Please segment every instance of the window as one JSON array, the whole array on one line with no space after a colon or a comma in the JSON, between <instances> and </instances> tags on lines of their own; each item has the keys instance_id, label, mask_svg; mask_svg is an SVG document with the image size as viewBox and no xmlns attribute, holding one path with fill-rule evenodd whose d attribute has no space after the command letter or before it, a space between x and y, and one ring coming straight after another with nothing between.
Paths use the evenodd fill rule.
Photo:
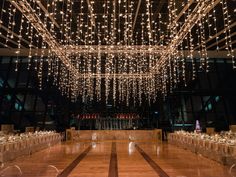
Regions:
<instances>
[{"instance_id":1,"label":"window","mask_svg":"<svg viewBox=\"0 0 236 177\"><path fill-rule=\"evenodd\" d=\"M208 110L212 110L212 104L210 102L208 105Z\"/></svg>"},{"instance_id":2,"label":"window","mask_svg":"<svg viewBox=\"0 0 236 177\"><path fill-rule=\"evenodd\" d=\"M216 95L215 100L217 103L220 99L220 97L218 96L217 97Z\"/></svg>"},{"instance_id":3,"label":"window","mask_svg":"<svg viewBox=\"0 0 236 177\"><path fill-rule=\"evenodd\" d=\"M3 78L0 78L0 86L2 89L4 82L2 79Z\"/></svg>"},{"instance_id":4,"label":"window","mask_svg":"<svg viewBox=\"0 0 236 177\"><path fill-rule=\"evenodd\" d=\"M15 109L19 111L23 110L22 109L22 106L18 103L16 101L15 105Z\"/></svg>"}]
</instances>

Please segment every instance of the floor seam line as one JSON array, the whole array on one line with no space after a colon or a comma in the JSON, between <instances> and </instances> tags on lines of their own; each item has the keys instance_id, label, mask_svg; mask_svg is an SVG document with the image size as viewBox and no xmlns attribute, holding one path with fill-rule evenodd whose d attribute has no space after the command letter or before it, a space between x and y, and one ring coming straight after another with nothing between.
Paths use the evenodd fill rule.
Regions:
<instances>
[{"instance_id":1,"label":"floor seam line","mask_svg":"<svg viewBox=\"0 0 236 177\"><path fill-rule=\"evenodd\" d=\"M135 147L142 156L147 162L154 170L160 177L170 177L155 161L151 159L151 157L147 154L146 154L144 150L140 148L136 143L135 146Z\"/></svg>"},{"instance_id":2,"label":"floor seam line","mask_svg":"<svg viewBox=\"0 0 236 177\"><path fill-rule=\"evenodd\" d=\"M88 154L92 147L92 145L91 145L85 149L79 156L78 154L78 157L69 164L59 175L56 176L58 177L67 177L78 164L82 161L84 157Z\"/></svg>"},{"instance_id":3,"label":"floor seam line","mask_svg":"<svg viewBox=\"0 0 236 177\"><path fill-rule=\"evenodd\" d=\"M116 146L116 142L112 142L111 153L110 157L109 172L108 177L118 177L118 170L117 155Z\"/></svg>"}]
</instances>

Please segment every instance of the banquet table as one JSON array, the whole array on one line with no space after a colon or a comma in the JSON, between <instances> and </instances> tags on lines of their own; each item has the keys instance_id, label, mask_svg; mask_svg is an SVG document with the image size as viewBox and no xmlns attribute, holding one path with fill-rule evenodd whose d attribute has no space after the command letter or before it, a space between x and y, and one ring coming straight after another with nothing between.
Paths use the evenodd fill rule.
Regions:
<instances>
[{"instance_id":1,"label":"banquet table","mask_svg":"<svg viewBox=\"0 0 236 177\"><path fill-rule=\"evenodd\" d=\"M20 156L27 155L29 155L35 152L46 148L54 145L61 142L61 137L59 133L42 133L40 134L31 134L30 136L26 136L20 137L18 135L12 136L12 140L8 140L3 142L0 142L0 162L4 162L12 160Z\"/></svg>"},{"instance_id":2,"label":"banquet table","mask_svg":"<svg viewBox=\"0 0 236 177\"><path fill-rule=\"evenodd\" d=\"M235 144L231 144L219 141L219 142L214 140L206 139L205 139L200 136L194 137L196 136L191 136L188 134L180 133L182 134L174 133L169 133L168 136L168 142L171 144L177 145L177 146L191 151L195 153L200 154L208 158L216 161L222 164L227 165L232 165L236 163L236 146Z\"/></svg>"}]
</instances>

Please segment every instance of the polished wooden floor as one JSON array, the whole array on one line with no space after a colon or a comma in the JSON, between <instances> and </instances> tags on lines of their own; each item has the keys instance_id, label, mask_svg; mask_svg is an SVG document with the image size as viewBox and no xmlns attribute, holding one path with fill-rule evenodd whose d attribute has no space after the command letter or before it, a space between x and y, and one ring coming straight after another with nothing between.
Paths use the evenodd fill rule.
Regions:
<instances>
[{"instance_id":1,"label":"polished wooden floor","mask_svg":"<svg viewBox=\"0 0 236 177\"><path fill-rule=\"evenodd\" d=\"M0 176L4 176L45 177L63 177L67 176L72 177L153 177L232 177L236 176L236 170L227 166L223 166L218 163L172 145L166 143L144 142L112 141L104 141L95 143L85 142L61 143L63 144L53 146L32 155L25 156L8 163L2 164Z\"/></svg>"}]
</instances>

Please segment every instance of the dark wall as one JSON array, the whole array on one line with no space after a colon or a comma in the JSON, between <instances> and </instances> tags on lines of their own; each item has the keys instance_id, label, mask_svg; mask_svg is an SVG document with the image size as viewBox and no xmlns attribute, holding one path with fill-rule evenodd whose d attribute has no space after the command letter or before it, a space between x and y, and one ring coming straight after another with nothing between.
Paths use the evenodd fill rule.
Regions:
<instances>
[{"instance_id":1,"label":"dark wall","mask_svg":"<svg viewBox=\"0 0 236 177\"><path fill-rule=\"evenodd\" d=\"M28 70L28 58L20 58L18 66L18 70L16 73L15 68L16 66L14 57L2 57L0 61L0 124L14 124L16 129L23 131L26 126L30 126L39 127L42 129L58 129L58 130L66 128L69 124L69 119L71 104L72 104L68 98L62 96L57 87L53 86L47 74L46 67L43 77L43 90L39 89L38 82L36 65L33 58L31 62L31 66Z\"/></svg>"},{"instance_id":2,"label":"dark wall","mask_svg":"<svg viewBox=\"0 0 236 177\"><path fill-rule=\"evenodd\" d=\"M171 94L168 94L167 98L170 109L173 113L178 113L178 116L170 116L169 118L174 120L173 125L174 129L182 128L184 127L174 127L174 124L192 124L192 127L185 127L184 128L193 130L195 125L196 120L200 120L201 125L204 130L207 127L215 127L217 131L226 130L230 127L228 126L236 123L236 113L235 109L236 101L236 71L232 67L231 61L226 59L210 59L210 69L208 73L199 69L197 71L197 76L195 80L191 80L191 78L188 78L188 83L187 87L180 87L175 88Z\"/></svg>"}]
</instances>

